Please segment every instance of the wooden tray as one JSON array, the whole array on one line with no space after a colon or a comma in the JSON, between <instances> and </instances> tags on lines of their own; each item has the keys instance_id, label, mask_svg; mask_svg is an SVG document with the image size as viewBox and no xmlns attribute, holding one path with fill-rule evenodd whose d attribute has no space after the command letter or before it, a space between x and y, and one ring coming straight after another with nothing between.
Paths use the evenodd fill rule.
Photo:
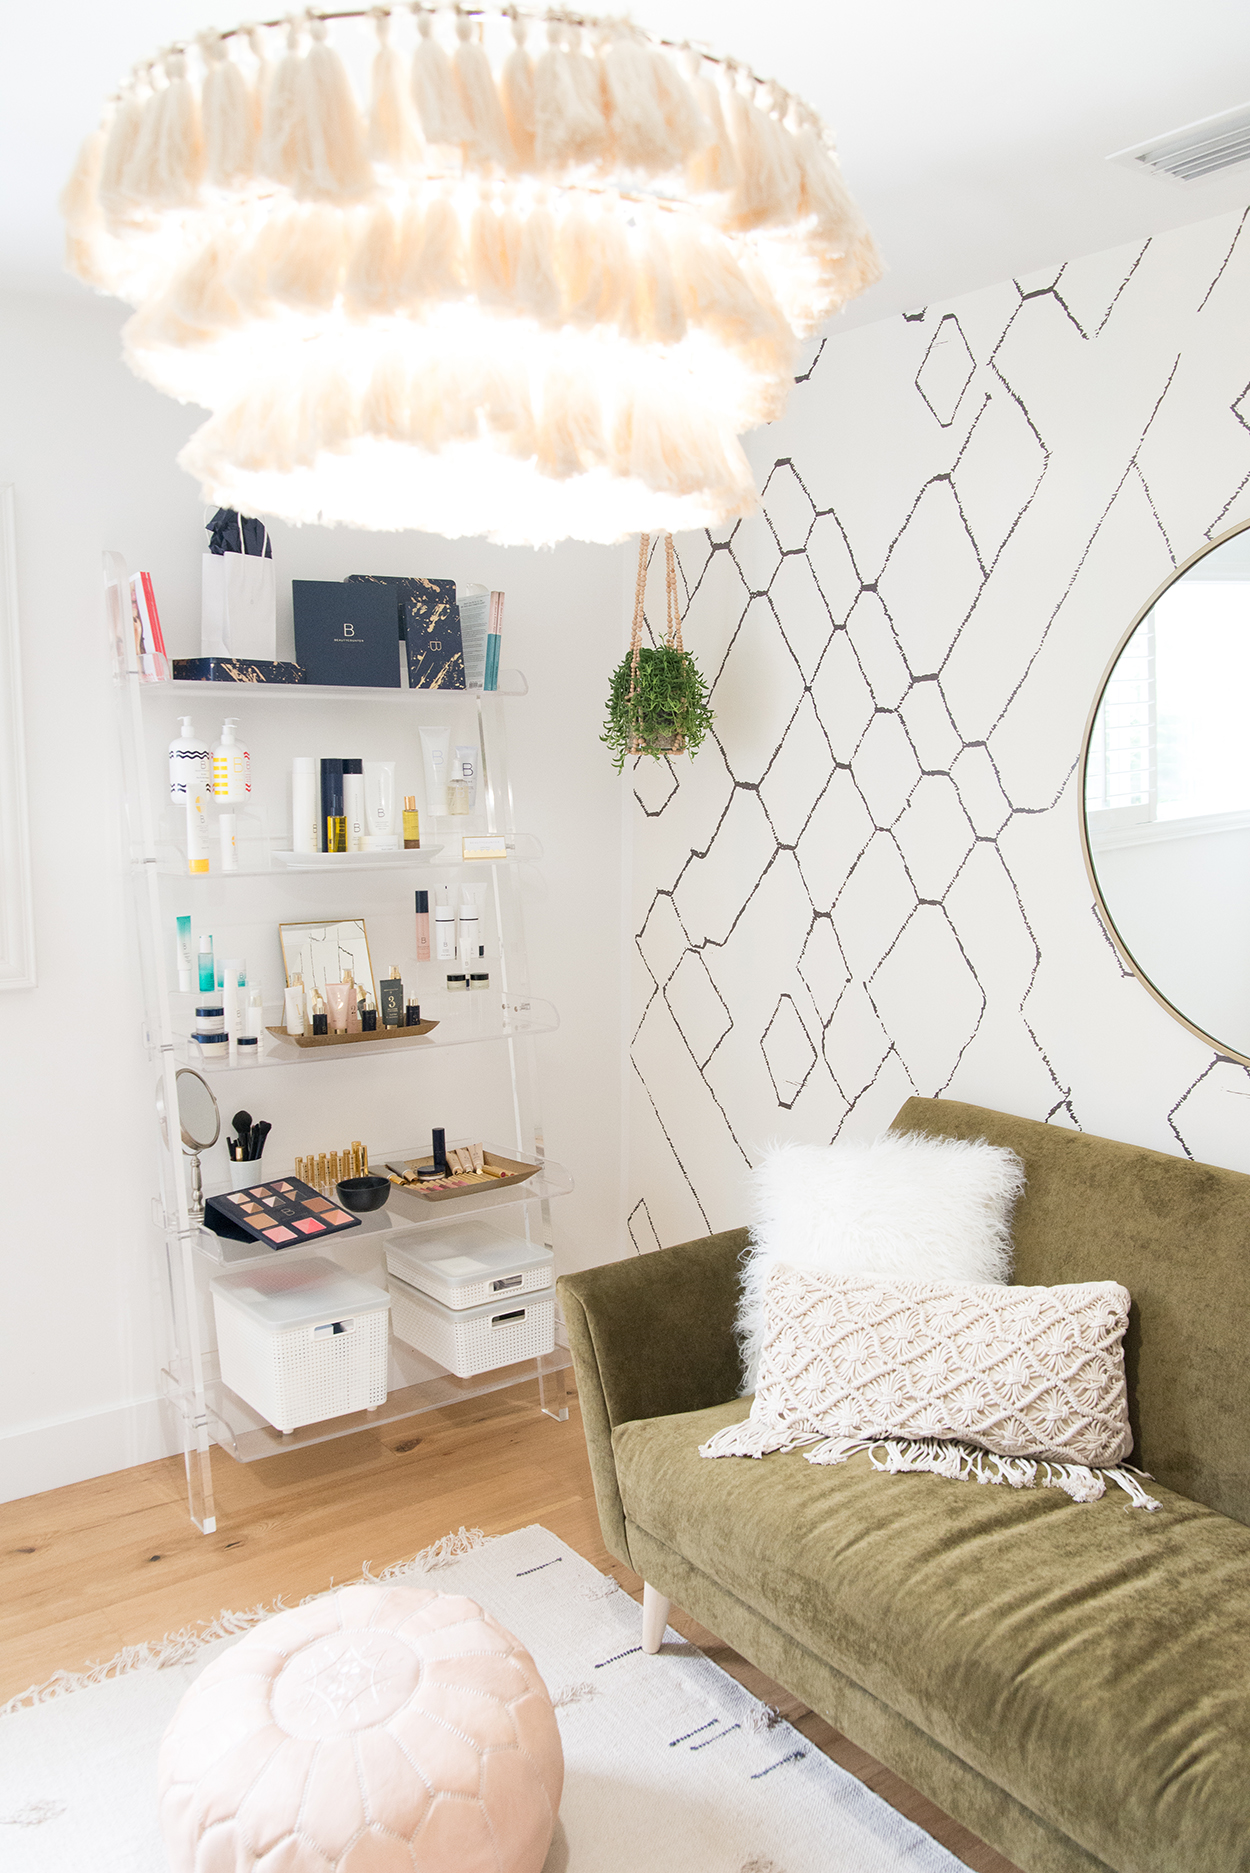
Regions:
<instances>
[{"instance_id":1,"label":"wooden tray","mask_svg":"<svg viewBox=\"0 0 1250 1873\"><path fill-rule=\"evenodd\" d=\"M493 1177L478 1173L452 1173L434 1189L428 1183L392 1184L392 1192L416 1196L431 1202L445 1201L477 1190L506 1188L532 1178L543 1167L509 1159L486 1149L483 1154L484 1162L503 1171L505 1175ZM418 1167L433 1164L433 1156L427 1156L420 1159L399 1161L403 1168L415 1172Z\"/></svg>"},{"instance_id":2,"label":"wooden tray","mask_svg":"<svg viewBox=\"0 0 1250 1873\"><path fill-rule=\"evenodd\" d=\"M266 1031L280 1041L287 1041L299 1048L322 1048L364 1042L402 1042L422 1038L439 1024L434 1020L423 1020L414 1027L378 1029L370 1032L335 1032L324 1035L292 1035L283 1027L268 1027Z\"/></svg>"}]
</instances>

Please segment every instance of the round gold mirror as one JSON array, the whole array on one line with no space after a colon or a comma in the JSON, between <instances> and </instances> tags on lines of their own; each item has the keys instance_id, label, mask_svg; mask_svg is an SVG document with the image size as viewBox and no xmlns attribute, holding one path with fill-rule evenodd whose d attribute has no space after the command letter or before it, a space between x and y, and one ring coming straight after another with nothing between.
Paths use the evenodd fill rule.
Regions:
<instances>
[{"instance_id":1,"label":"round gold mirror","mask_svg":"<svg viewBox=\"0 0 1250 1873\"><path fill-rule=\"evenodd\" d=\"M1189 1029L1224 1054L1250 1063L1250 633L1250 522L1218 538L1184 563L1138 614L1116 648L1091 710L1082 751L1082 839L1087 867L1106 926L1127 963L1156 999Z\"/></svg>"}]
</instances>

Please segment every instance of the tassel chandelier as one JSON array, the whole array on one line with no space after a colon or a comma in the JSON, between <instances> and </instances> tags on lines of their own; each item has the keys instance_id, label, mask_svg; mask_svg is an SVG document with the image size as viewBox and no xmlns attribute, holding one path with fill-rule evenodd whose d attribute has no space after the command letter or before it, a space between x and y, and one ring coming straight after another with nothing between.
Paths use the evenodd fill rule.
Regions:
<instances>
[{"instance_id":1,"label":"tassel chandelier","mask_svg":"<svg viewBox=\"0 0 1250 1873\"><path fill-rule=\"evenodd\" d=\"M798 341L881 273L872 238L846 190L827 134L809 106L731 61L659 40L624 21L420 5L321 15L202 35L137 67L84 147L62 200L70 271L136 308L124 331L124 357L141 379L212 414L178 456L212 503L291 519L536 544L715 526L751 510L757 497L739 436L783 411Z\"/></svg>"}]
</instances>

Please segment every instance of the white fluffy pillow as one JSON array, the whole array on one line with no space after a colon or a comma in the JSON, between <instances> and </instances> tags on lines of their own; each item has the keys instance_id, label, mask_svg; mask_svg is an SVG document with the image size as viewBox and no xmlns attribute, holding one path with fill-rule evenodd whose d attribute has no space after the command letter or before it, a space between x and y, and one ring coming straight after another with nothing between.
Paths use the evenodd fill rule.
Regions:
<instances>
[{"instance_id":1,"label":"white fluffy pillow","mask_svg":"<svg viewBox=\"0 0 1250 1873\"><path fill-rule=\"evenodd\" d=\"M1007 1283L1012 1268L1011 1216L1026 1179L1016 1153L987 1143L888 1131L870 1144L841 1142L826 1146L784 1143L771 1147L751 1177L752 1231L737 1322L744 1367L744 1390L755 1389L763 1328L764 1288L769 1271L778 1262L835 1275L878 1274L932 1281Z\"/></svg>"}]
</instances>

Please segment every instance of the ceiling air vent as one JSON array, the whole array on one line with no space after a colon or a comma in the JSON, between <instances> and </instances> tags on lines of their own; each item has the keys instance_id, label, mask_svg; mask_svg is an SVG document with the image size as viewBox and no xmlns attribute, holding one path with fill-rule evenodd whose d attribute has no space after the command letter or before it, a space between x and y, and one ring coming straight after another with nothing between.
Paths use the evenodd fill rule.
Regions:
<instances>
[{"instance_id":1,"label":"ceiling air vent","mask_svg":"<svg viewBox=\"0 0 1250 1873\"><path fill-rule=\"evenodd\" d=\"M1183 182L1196 181L1250 159L1250 108L1249 104L1197 122L1112 155L1108 160Z\"/></svg>"}]
</instances>

